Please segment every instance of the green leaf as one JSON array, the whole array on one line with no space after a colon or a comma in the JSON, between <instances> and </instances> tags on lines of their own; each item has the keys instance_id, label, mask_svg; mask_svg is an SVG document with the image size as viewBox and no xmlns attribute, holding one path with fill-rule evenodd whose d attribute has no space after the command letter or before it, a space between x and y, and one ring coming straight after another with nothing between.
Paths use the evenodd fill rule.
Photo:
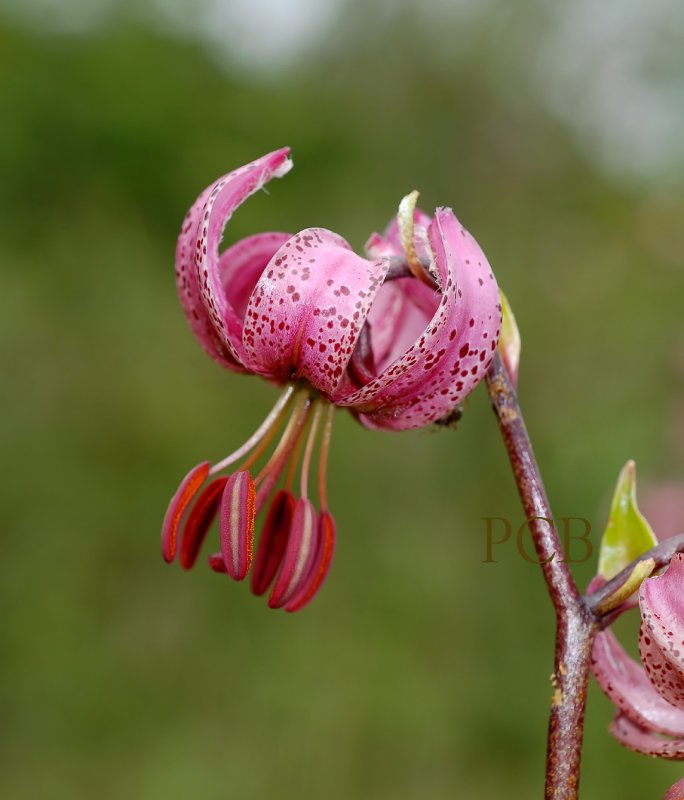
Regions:
<instances>
[{"instance_id":1,"label":"green leaf","mask_svg":"<svg viewBox=\"0 0 684 800\"><path fill-rule=\"evenodd\" d=\"M611 579L625 567L645 552L657 544L657 539L650 526L639 510L636 499L636 463L630 460L625 465L620 474L612 501L608 523L601 542L599 558L599 574L607 580Z\"/></svg>"}]
</instances>

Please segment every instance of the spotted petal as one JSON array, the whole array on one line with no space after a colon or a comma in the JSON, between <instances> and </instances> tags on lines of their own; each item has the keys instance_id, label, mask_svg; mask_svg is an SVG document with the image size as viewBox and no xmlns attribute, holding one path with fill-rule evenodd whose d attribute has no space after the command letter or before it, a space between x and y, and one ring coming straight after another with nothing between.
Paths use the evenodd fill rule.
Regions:
<instances>
[{"instance_id":1,"label":"spotted petal","mask_svg":"<svg viewBox=\"0 0 684 800\"><path fill-rule=\"evenodd\" d=\"M486 258L477 243L461 225L449 209L438 209L428 231L430 244L442 288L442 296L433 318L420 336L407 351L362 388L348 395L334 398L335 402L355 409L367 426L398 430L421 427L446 415L474 388L486 372L495 351L500 331L501 311L498 287Z\"/></svg>"},{"instance_id":2,"label":"spotted petal","mask_svg":"<svg viewBox=\"0 0 684 800\"><path fill-rule=\"evenodd\" d=\"M618 642L610 629L598 634L593 645L592 656L592 671L604 692L624 715L640 726L662 733L684 737L684 712L668 703L657 693L641 667L629 656Z\"/></svg>"},{"instance_id":3,"label":"spotted petal","mask_svg":"<svg viewBox=\"0 0 684 800\"><path fill-rule=\"evenodd\" d=\"M640 647L642 661L655 688L666 700L684 710L684 555L676 554L664 575L648 579L640 586L639 597L643 626Z\"/></svg>"},{"instance_id":4,"label":"spotted petal","mask_svg":"<svg viewBox=\"0 0 684 800\"><path fill-rule=\"evenodd\" d=\"M182 226L176 252L176 271L178 292L183 309L193 331L208 354L225 366L243 372L240 356L239 319L224 288L223 276L226 272L226 259L220 259L218 250L224 227L237 207L272 178L284 175L292 166L287 147L273 152L222 177L204 190L188 213Z\"/></svg>"},{"instance_id":5,"label":"spotted petal","mask_svg":"<svg viewBox=\"0 0 684 800\"><path fill-rule=\"evenodd\" d=\"M283 244L291 238L291 234L279 232L264 232L241 239L223 252L219 261L219 272L222 287L229 305L233 312L229 319L231 330L231 340L236 343L236 350L241 351L242 326L249 299L264 269L272 257Z\"/></svg>"},{"instance_id":6,"label":"spotted petal","mask_svg":"<svg viewBox=\"0 0 684 800\"><path fill-rule=\"evenodd\" d=\"M245 317L243 336L245 365L256 373L279 380L305 378L323 393L330 395L340 383L371 305L385 277L389 264L387 258L370 261L353 253L346 241L336 234L322 228L311 228L301 232L285 243L273 257L261 276L250 298Z\"/></svg>"},{"instance_id":7,"label":"spotted petal","mask_svg":"<svg viewBox=\"0 0 684 800\"><path fill-rule=\"evenodd\" d=\"M626 715L618 714L609 729L611 733L621 744L629 749L642 754L669 760L684 760L684 738L665 739L633 722Z\"/></svg>"}]
</instances>

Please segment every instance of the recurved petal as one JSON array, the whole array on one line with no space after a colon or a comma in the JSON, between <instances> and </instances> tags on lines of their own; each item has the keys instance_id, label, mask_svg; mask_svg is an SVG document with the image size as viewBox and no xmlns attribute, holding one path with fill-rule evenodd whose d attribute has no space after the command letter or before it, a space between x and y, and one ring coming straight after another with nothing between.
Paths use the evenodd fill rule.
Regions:
<instances>
[{"instance_id":1,"label":"recurved petal","mask_svg":"<svg viewBox=\"0 0 684 800\"><path fill-rule=\"evenodd\" d=\"M442 290L440 302L433 317L423 332L408 350L365 386L349 395L332 399L338 404L352 407L369 426L398 430L421 427L445 416L474 388L484 375L493 357L500 332L501 310L498 287L486 258L476 241L461 225L449 209L438 209L429 229L429 238Z\"/></svg>"},{"instance_id":2,"label":"recurved petal","mask_svg":"<svg viewBox=\"0 0 684 800\"><path fill-rule=\"evenodd\" d=\"M291 492L284 490L279 490L272 501L260 536L251 577L251 588L253 593L260 596L269 588L281 564L292 523L295 507L295 499Z\"/></svg>"},{"instance_id":3,"label":"recurved petal","mask_svg":"<svg viewBox=\"0 0 684 800\"><path fill-rule=\"evenodd\" d=\"M191 328L204 350L215 360L224 366L239 372L246 371L236 359L233 352L220 337L203 302L195 265L195 255L198 238L198 230L205 203L214 186L213 183L203 191L188 212L183 222L177 243L175 263L176 282L180 303Z\"/></svg>"},{"instance_id":4,"label":"recurved petal","mask_svg":"<svg viewBox=\"0 0 684 800\"><path fill-rule=\"evenodd\" d=\"M255 491L254 482L247 469L232 474L226 482L221 501L220 518L220 530L221 550L227 571L234 580L243 580L251 566L255 515Z\"/></svg>"},{"instance_id":5,"label":"recurved petal","mask_svg":"<svg viewBox=\"0 0 684 800\"><path fill-rule=\"evenodd\" d=\"M281 567L269 597L268 604L271 608L279 608L288 604L291 599L295 597L300 590L311 568L315 553L317 540L316 513L312 504L309 500L300 497L296 503L288 539Z\"/></svg>"},{"instance_id":6,"label":"recurved petal","mask_svg":"<svg viewBox=\"0 0 684 800\"><path fill-rule=\"evenodd\" d=\"M424 283L413 278L400 278L383 284L368 315L367 321L375 366L378 374L407 351L426 328L438 308L440 296Z\"/></svg>"},{"instance_id":7,"label":"recurved petal","mask_svg":"<svg viewBox=\"0 0 684 800\"><path fill-rule=\"evenodd\" d=\"M224 276L227 262L221 267L219 247L225 226L237 207L274 177L282 177L292 166L287 147L268 154L220 178L201 195L183 227L177 253L177 268L180 272L178 280L182 303L192 327L206 349L207 341L207 318L213 336L236 363L240 364L241 321L225 292ZM204 317L197 305L198 294L204 311Z\"/></svg>"},{"instance_id":8,"label":"recurved petal","mask_svg":"<svg viewBox=\"0 0 684 800\"><path fill-rule=\"evenodd\" d=\"M272 257L283 244L291 238L291 234L279 232L264 232L241 239L224 251L219 258L219 268L222 289L234 314L229 320L231 327L231 338L241 343L242 327L249 298L257 283L260 276Z\"/></svg>"},{"instance_id":9,"label":"recurved petal","mask_svg":"<svg viewBox=\"0 0 684 800\"><path fill-rule=\"evenodd\" d=\"M684 760L684 738L663 739L655 733L640 726L622 714L618 714L609 727L610 732L621 744L629 749L642 754L669 760Z\"/></svg>"},{"instance_id":10,"label":"recurved petal","mask_svg":"<svg viewBox=\"0 0 684 800\"><path fill-rule=\"evenodd\" d=\"M676 553L665 574L644 580L638 592L643 625L640 640L641 657L650 679L658 692L668 701L684 709L684 556Z\"/></svg>"},{"instance_id":11,"label":"recurved petal","mask_svg":"<svg viewBox=\"0 0 684 800\"><path fill-rule=\"evenodd\" d=\"M185 512L194 497L204 482L209 472L210 462L202 462L191 470L184 478L169 504L162 526L162 553L166 562L170 563L174 560L176 552L178 528Z\"/></svg>"},{"instance_id":12,"label":"recurved petal","mask_svg":"<svg viewBox=\"0 0 684 800\"><path fill-rule=\"evenodd\" d=\"M279 380L308 379L311 384L325 394L331 394L340 382L372 303L385 277L389 264L386 259L370 261L353 253L345 240L328 230L312 227L301 232L285 243L273 257L260 278L248 304L243 331L244 362L252 371Z\"/></svg>"},{"instance_id":13,"label":"recurved petal","mask_svg":"<svg viewBox=\"0 0 684 800\"><path fill-rule=\"evenodd\" d=\"M336 537L336 528L334 519L329 512L322 512L318 518L316 552L311 567L299 590L285 606L286 611L293 612L301 610L313 600L323 584L329 571L334 553Z\"/></svg>"},{"instance_id":14,"label":"recurved petal","mask_svg":"<svg viewBox=\"0 0 684 800\"><path fill-rule=\"evenodd\" d=\"M218 477L207 485L197 498L187 518L183 531L180 552L180 564L185 569L191 569L195 564L205 538L208 531L217 514L227 477Z\"/></svg>"},{"instance_id":15,"label":"recurved petal","mask_svg":"<svg viewBox=\"0 0 684 800\"><path fill-rule=\"evenodd\" d=\"M592 656L592 670L601 688L622 713L642 727L674 736L684 736L684 712L668 703L656 692L643 669L623 649L609 628L598 634L593 645Z\"/></svg>"}]
</instances>

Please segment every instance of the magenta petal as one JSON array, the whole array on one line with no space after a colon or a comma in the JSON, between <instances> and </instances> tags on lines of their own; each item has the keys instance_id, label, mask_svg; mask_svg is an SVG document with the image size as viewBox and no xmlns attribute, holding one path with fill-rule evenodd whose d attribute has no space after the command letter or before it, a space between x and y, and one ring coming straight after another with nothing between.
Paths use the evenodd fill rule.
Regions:
<instances>
[{"instance_id":1,"label":"magenta petal","mask_svg":"<svg viewBox=\"0 0 684 800\"><path fill-rule=\"evenodd\" d=\"M272 608L279 608L288 604L291 599L298 593L311 568L317 543L317 522L316 513L312 504L308 499L299 498L296 503L288 540L282 564L269 598L268 605Z\"/></svg>"},{"instance_id":2,"label":"magenta petal","mask_svg":"<svg viewBox=\"0 0 684 800\"><path fill-rule=\"evenodd\" d=\"M653 635L656 644L664 652L666 656L680 671L684 671L684 554L677 553L664 574L645 580L640 587L639 596L642 618Z\"/></svg>"},{"instance_id":3,"label":"magenta petal","mask_svg":"<svg viewBox=\"0 0 684 800\"><path fill-rule=\"evenodd\" d=\"M474 388L484 375L493 357L500 332L501 310L498 287L486 258L476 242L461 226L449 209L438 209L429 230L429 237L443 292L437 311L424 331L409 349L368 384L347 396L333 398L337 404L349 406L362 414L361 419L372 426L398 430L421 427L446 415Z\"/></svg>"},{"instance_id":4,"label":"magenta petal","mask_svg":"<svg viewBox=\"0 0 684 800\"><path fill-rule=\"evenodd\" d=\"M684 736L684 712L668 703L656 692L643 669L626 653L610 630L605 630L597 635L592 649L592 670L603 691L622 713L638 724L658 732L678 736Z\"/></svg>"},{"instance_id":5,"label":"magenta petal","mask_svg":"<svg viewBox=\"0 0 684 800\"><path fill-rule=\"evenodd\" d=\"M219 477L210 482L198 496L188 516L184 527L180 550L180 562L182 567L187 570L194 566L209 528L216 517L227 478Z\"/></svg>"},{"instance_id":6,"label":"magenta petal","mask_svg":"<svg viewBox=\"0 0 684 800\"><path fill-rule=\"evenodd\" d=\"M401 239L400 229L397 216L395 216L382 236L376 233L372 234L365 246L365 251L370 258L377 258L383 256L404 255ZM426 258L427 254L425 246L424 235L431 221L429 215L415 207L413 216L416 236L414 236L416 251L420 258Z\"/></svg>"},{"instance_id":7,"label":"magenta petal","mask_svg":"<svg viewBox=\"0 0 684 800\"><path fill-rule=\"evenodd\" d=\"M241 323L224 290L223 271L219 257L219 248L224 228L236 208L271 179L285 175L292 166L288 147L268 154L220 178L201 195L184 223L177 251L178 286L182 304L194 332L211 355L216 348L216 339L236 363L240 364L240 335ZM211 334L208 340L207 316ZM198 295L204 311L198 304Z\"/></svg>"},{"instance_id":8,"label":"magenta petal","mask_svg":"<svg viewBox=\"0 0 684 800\"><path fill-rule=\"evenodd\" d=\"M204 482L209 472L210 466L209 462L203 462L192 469L184 478L170 502L163 522L162 533L162 555L167 563L171 563L174 559L176 554L177 536L179 526L184 514L190 503Z\"/></svg>"},{"instance_id":9,"label":"magenta petal","mask_svg":"<svg viewBox=\"0 0 684 800\"><path fill-rule=\"evenodd\" d=\"M280 247L291 238L291 234L278 232L267 232L250 236L238 241L223 252L218 260L222 286L229 304L236 315L230 318L232 337L241 344L242 326L249 299L264 269Z\"/></svg>"},{"instance_id":10,"label":"magenta petal","mask_svg":"<svg viewBox=\"0 0 684 800\"><path fill-rule=\"evenodd\" d=\"M682 778L673 785L666 793L663 800L684 800L684 778Z\"/></svg>"},{"instance_id":11,"label":"magenta petal","mask_svg":"<svg viewBox=\"0 0 684 800\"><path fill-rule=\"evenodd\" d=\"M255 491L254 482L249 472L244 470L232 474L226 482L221 501L220 520L220 530L221 550L227 571L233 579L239 581L244 579L251 565L255 512Z\"/></svg>"},{"instance_id":12,"label":"magenta petal","mask_svg":"<svg viewBox=\"0 0 684 800\"><path fill-rule=\"evenodd\" d=\"M648 628L644 622L641 627L639 639L639 647L641 659L650 682L661 697L684 712L684 676L670 661L654 641L652 630Z\"/></svg>"},{"instance_id":13,"label":"magenta petal","mask_svg":"<svg viewBox=\"0 0 684 800\"><path fill-rule=\"evenodd\" d=\"M264 271L249 301L245 317L243 339L245 364L254 372L281 380L305 378L315 387L326 394L331 394L340 382L372 303L385 277L389 264L388 260L369 261L353 253L344 239L326 229L312 228L298 233L280 248Z\"/></svg>"},{"instance_id":14,"label":"magenta petal","mask_svg":"<svg viewBox=\"0 0 684 800\"><path fill-rule=\"evenodd\" d=\"M269 588L281 564L287 543L295 508L295 498L289 491L280 490L273 499L263 526L258 545L251 577L251 588L253 593L260 596Z\"/></svg>"},{"instance_id":15,"label":"magenta petal","mask_svg":"<svg viewBox=\"0 0 684 800\"><path fill-rule=\"evenodd\" d=\"M684 556L677 553L664 574L644 581L638 593L642 617L642 632L640 638L640 650L643 663L650 679L656 689L666 700L684 710Z\"/></svg>"},{"instance_id":16,"label":"magenta petal","mask_svg":"<svg viewBox=\"0 0 684 800\"><path fill-rule=\"evenodd\" d=\"M629 749L642 754L669 760L684 760L684 739L680 738L672 739L665 739L633 722L623 714L618 714L609 727L610 732L621 744Z\"/></svg>"},{"instance_id":17,"label":"magenta petal","mask_svg":"<svg viewBox=\"0 0 684 800\"><path fill-rule=\"evenodd\" d=\"M336 537L336 528L334 519L329 512L322 512L318 520L316 550L311 567L299 590L285 606L286 611L293 612L301 610L313 600L323 584L329 571L334 553Z\"/></svg>"},{"instance_id":18,"label":"magenta petal","mask_svg":"<svg viewBox=\"0 0 684 800\"><path fill-rule=\"evenodd\" d=\"M239 372L245 371L241 364L237 361L231 348L227 347L217 332L202 299L195 264L195 257L198 229L205 203L214 185L214 183L203 191L188 212L183 222L177 243L175 264L177 289L181 305L192 330L205 351L215 360L224 366Z\"/></svg>"},{"instance_id":19,"label":"magenta petal","mask_svg":"<svg viewBox=\"0 0 684 800\"><path fill-rule=\"evenodd\" d=\"M378 374L405 353L421 335L432 319L439 305L440 295L423 283L413 278L400 278L384 284L380 290L367 318L376 368Z\"/></svg>"}]
</instances>

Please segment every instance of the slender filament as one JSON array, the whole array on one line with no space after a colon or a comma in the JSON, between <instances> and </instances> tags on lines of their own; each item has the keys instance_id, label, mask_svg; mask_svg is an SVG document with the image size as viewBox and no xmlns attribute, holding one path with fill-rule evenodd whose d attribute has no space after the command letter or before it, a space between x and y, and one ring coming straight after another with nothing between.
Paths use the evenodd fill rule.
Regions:
<instances>
[{"instance_id":1,"label":"slender filament","mask_svg":"<svg viewBox=\"0 0 684 800\"><path fill-rule=\"evenodd\" d=\"M289 461L286 476L284 483L284 489L290 491L292 487L304 440L303 429L298 437L289 457ZM316 402L315 399L310 406L313 407ZM309 417L307 415L307 422L309 421Z\"/></svg>"},{"instance_id":2,"label":"slender filament","mask_svg":"<svg viewBox=\"0 0 684 800\"><path fill-rule=\"evenodd\" d=\"M322 405L319 401L316 405L308 435L302 463L300 490L301 497L306 500L308 496L308 480L312 455L323 409Z\"/></svg>"},{"instance_id":3,"label":"slender filament","mask_svg":"<svg viewBox=\"0 0 684 800\"><path fill-rule=\"evenodd\" d=\"M328 405L326 417L322 434L319 454L318 471L318 490L321 509L321 513L328 510L327 497L327 468L331 439L335 407L331 404Z\"/></svg>"},{"instance_id":4,"label":"slender filament","mask_svg":"<svg viewBox=\"0 0 684 800\"><path fill-rule=\"evenodd\" d=\"M295 403L291 416L277 446L266 464L262 469L255 480L255 485L258 487L263 481L273 468L278 466L285 455L290 452L295 443L291 440L293 436L298 436L302 427L306 421L311 404L311 400L306 391L300 391Z\"/></svg>"},{"instance_id":5,"label":"slender filament","mask_svg":"<svg viewBox=\"0 0 684 800\"><path fill-rule=\"evenodd\" d=\"M254 433L241 447L225 458L211 467L209 474L213 475L223 470L242 458L248 453L268 435L267 443L262 446L257 455L250 464L261 454L274 434L277 425L289 404L296 388L293 384L289 384L284 390L271 410L260 426Z\"/></svg>"}]
</instances>

